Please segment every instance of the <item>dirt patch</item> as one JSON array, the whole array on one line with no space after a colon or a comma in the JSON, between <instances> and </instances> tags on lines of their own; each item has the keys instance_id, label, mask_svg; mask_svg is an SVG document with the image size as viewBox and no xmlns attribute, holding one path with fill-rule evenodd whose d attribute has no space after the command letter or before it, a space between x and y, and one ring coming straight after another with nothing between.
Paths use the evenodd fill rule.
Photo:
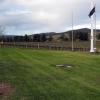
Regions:
<instances>
[{"instance_id":1,"label":"dirt patch","mask_svg":"<svg viewBox=\"0 0 100 100\"><path fill-rule=\"evenodd\" d=\"M14 89L10 84L4 83L0 83L0 97L2 97L3 98L8 96L8 97L13 93Z\"/></svg>"}]
</instances>

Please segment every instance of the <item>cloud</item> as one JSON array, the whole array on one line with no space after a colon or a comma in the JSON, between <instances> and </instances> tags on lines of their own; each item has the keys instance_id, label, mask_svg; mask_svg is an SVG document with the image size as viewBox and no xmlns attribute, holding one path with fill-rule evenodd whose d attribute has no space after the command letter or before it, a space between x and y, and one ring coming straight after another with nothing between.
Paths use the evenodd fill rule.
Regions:
<instances>
[{"instance_id":1,"label":"cloud","mask_svg":"<svg viewBox=\"0 0 100 100\"><path fill-rule=\"evenodd\" d=\"M0 10L1 11L0 16L0 25L5 26L7 31L6 32L10 34L24 34L27 32L31 34L31 33L40 32L45 32L54 31L56 32L65 31L71 27L72 23L72 10L73 12L74 25L75 27L73 28L84 27L89 27L90 19L89 21L88 14L90 10L90 1L92 0L1 0L0 3L1 3ZM100 6L99 8L100 1L99 0L95 0L97 7L97 15L98 27L100 23L99 10Z\"/></svg>"}]
</instances>

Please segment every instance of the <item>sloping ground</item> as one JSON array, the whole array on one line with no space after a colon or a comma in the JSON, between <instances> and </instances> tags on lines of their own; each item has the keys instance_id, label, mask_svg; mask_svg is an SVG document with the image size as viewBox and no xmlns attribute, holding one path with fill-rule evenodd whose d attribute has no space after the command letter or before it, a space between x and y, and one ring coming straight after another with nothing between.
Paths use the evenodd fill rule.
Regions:
<instances>
[{"instance_id":1,"label":"sloping ground","mask_svg":"<svg viewBox=\"0 0 100 100\"><path fill-rule=\"evenodd\" d=\"M4 93L0 93L0 100L100 100L100 55L94 55L82 53L83 54L79 53L63 52L55 51L38 50L18 49L14 49L0 48L0 84L9 84L12 90L10 91L9 89L10 95L5 96ZM73 67L69 69L65 68L56 67L57 64L65 64L70 65Z\"/></svg>"}]
</instances>

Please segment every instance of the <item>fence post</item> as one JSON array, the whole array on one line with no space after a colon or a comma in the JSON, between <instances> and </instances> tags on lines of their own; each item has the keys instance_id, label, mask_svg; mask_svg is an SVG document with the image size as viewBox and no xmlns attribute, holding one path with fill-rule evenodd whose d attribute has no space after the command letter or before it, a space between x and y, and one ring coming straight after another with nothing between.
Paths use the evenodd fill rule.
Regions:
<instances>
[{"instance_id":1,"label":"fence post","mask_svg":"<svg viewBox=\"0 0 100 100\"><path fill-rule=\"evenodd\" d=\"M40 45L39 42L37 47L39 48L37 49L40 49Z\"/></svg>"},{"instance_id":2,"label":"fence post","mask_svg":"<svg viewBox=\"0 0 100 100\"><path fill-rule=\"evenodd\" d=\"M27 42L26 44L26 49L27 47Z\"/></svg>"}]
</instances>

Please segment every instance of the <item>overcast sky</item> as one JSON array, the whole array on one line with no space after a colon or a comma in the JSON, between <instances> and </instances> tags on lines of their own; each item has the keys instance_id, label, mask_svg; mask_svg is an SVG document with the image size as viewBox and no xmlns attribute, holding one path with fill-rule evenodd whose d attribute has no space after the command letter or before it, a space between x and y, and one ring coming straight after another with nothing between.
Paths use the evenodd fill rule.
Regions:
<instances>
[{"instance_id":1,"label":"overcast sky","mask_svg":"<svg viewBox=\"0 0 100 100\"><path fill-rule=\"evenodd\" d=\"M90 12L91 0L0 0L0 25L4 27L5 27L5 33L8 34L16 34L18 35L31 34L43 32L62 32L71 29L72 21L72 12L73 10L74 28L74 29L79 28L83 28L87 27L90 28L90 20L88 16L89 12ZM100 28L100 13L99 15L100 9L100 0L95 0L96 6L97 25L97 28Z\"/></svg>"}]
</instances>

